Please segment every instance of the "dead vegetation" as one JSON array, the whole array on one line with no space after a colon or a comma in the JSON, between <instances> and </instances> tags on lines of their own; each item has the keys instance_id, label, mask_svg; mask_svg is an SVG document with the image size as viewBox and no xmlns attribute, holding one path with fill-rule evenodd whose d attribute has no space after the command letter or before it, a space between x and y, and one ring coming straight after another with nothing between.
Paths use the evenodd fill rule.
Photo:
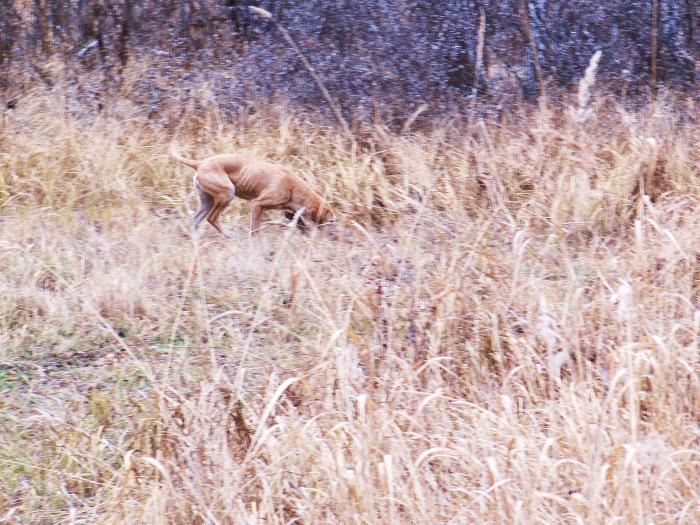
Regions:
<instances>
[{"instance_id":1,"label":"dead vegetation","mask_svg":"<svg viewBox=\"0 0 700 525\"><path fill-rule=\"evenodd\" d=\"M341 213L345 234L337 242L321 236L304 237L272 220L264 229L265 254L256 257L247 247L247 207L234 205L225 218L237 238L225 241L211 228L193 240L188 215L196 205L189 173L166 156L172 130L157 126L129 104L114 104L96 116L78 115L62 95L37 92L3 114L0 158L0 523L608 523L697 523L700 519L698 491L700 285L698 147L697 107L659 99L656 105L634 110L604 100L585 102L586 118L565 109L528 109L496 119L455 119L416 133L394 134L380 124L354 129L356 142L284 110L262 111L229 122L212 104L194 112L174 105L160 122L185 120L179 139L195 157L240 150L288 164L319 187Z\"/></svg>"}]
</instances>

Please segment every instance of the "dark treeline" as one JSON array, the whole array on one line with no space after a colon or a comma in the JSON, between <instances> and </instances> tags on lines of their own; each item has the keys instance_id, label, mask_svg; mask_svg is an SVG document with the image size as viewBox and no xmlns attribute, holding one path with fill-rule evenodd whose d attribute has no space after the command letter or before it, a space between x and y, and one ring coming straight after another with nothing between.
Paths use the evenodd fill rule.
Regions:
<instances>
[{"instance_id":1,"label":"dark treeline","mask_svg":"<svg viewBox=\"0 0 700 525\"><path fill-rule=\"evenodd\" d=\"M398 108L404 111L425 102L445 110L469 97L495 101L507 97L535 101L545 91L549 95L573 90L592 54L600 48L603 54L597 74L615 92L647 96L663 86L692 94L696 85L700 11L695 0L559 0L451 0L421 1L395 0L269 1L258 2L290 33L346 114ZM129 67L140 62L150 64L135 83L152 105L169 96L155 76L173 81L165 86L185 88L196 78L208 80L216 97L235 107L247 101L277 97L309 107L322 105L321 93L272 22L249 12L248 3L234 0L4 0L0 15L0 88L15 93L32 77L49 85L54 81L50 65L58 61L74 72L101 73L101 89L116 89Z\"/></svg>"}]
</instances>

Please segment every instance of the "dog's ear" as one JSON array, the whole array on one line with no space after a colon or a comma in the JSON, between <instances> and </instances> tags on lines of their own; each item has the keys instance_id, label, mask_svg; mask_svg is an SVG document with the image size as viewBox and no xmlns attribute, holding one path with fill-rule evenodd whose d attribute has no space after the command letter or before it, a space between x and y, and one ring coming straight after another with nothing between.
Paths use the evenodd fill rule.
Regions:
<instances>
[{"instance_id":1,"label":"dog's ear","mask_svg":"<svg viewBox=\"0 0 700 525\"><path fill-rule=\"evenodd\" d=\"M319 207L317 214L318 220L316 221L320 224L332 222L335 222L336 218L333 210L328 203L323 202Z\"/></svg>"},{"instance_id":2,"label":"dog's ear","mask_svg":"<svg viewBox=\"0 0 700 525\"><path fill-rule=\"evenodd\" d=\"M322 208L318 206L313 206L308 208L307 215L314 223L319 224L321 223L322 217Z\"/></svg>"}]
</instances>

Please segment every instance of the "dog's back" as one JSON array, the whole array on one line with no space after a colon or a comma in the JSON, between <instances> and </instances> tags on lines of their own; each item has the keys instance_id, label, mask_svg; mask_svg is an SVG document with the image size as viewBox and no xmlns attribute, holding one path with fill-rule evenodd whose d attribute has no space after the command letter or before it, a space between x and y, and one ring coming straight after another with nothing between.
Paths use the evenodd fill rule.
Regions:
<instances>
[{"instance_id":1,"label":"dog's back","mask_svg":"<svg viewBox=\"0 0 700 525\"><path fill-rule=\"evenodd\" d=\"M236 189L236 196L246 200L251 200L258 197L264 192L274 191L288 193L292 187L305 192L312 192L310 187L290 170L284 166L239 154L220 154L208 158L201 161L198 172L208 172L225 173Z\"/></svg>"}]
</instances>

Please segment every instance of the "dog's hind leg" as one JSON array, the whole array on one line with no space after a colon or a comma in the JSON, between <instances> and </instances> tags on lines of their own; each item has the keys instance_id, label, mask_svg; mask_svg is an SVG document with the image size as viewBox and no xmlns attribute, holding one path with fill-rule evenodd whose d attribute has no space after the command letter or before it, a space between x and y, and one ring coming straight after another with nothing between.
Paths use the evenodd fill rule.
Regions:
<instances>
[{"instance_id":1,"label":"dog's hind leg","mask_svg":"<svg viewBox=\"0 0 700 525\"><path fill-rule=\"evenodd\" d=\"M196 186L197 191L199 195L200 204L200 208L193 218L193 229L197 229L202 220L210 213L214 205L214 199L200 188Z\"/></svg>"},{"instance_id":2,"label":"dog's hind leg","mask_svg":"<svg viewBox=\"0 0 700 525\"><path fill-rule=\"evenodd\" d=\"M200 197L202 200L202 210L196 215L194 219L197 225L206 217L207 221L222 234L227 237L232 237L219 225L219 217L221 213L235 196L237 190L223 169L213 169L199 169L194 179L195 186L200 193Z\"/></svg>"},{"instance_id":3,"label":"dog's hind leg","mask_svg":"<svg viewBox=\"0 0 700 525\"><path fill-rule=\"evenodd\" d=\"M235 197L235 187L231 184L231 189L227 195L218 199L214 199L214 207L207 219L209 223L219 231L223 235L229 238L233 237L228 232L223 229L219 223L219 216Z\"/></svg>"}]
</instances>

